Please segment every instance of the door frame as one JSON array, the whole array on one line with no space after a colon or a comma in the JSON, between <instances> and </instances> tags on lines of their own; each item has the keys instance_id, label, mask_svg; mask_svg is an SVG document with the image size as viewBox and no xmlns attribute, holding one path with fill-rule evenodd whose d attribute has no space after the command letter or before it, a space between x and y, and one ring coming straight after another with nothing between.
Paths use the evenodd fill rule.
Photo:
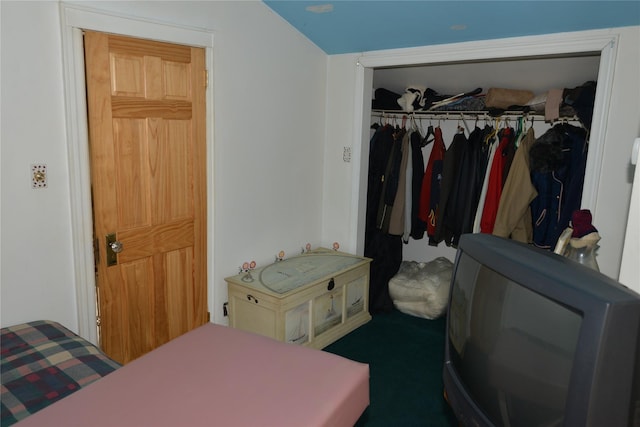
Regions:
<instances>
[{"instance_id":1,"label":"door frame","mask_svg":"<svg viewBox=\"0 0 640 427\"><path fill-rule=\"evenodd\" d=\"M64 82L67 152L69 167L69 181L72 237L72 264L78 321L78 334L93 343L98 345L98 334L96 325L97 307L93 242L93 220L91 192L88 128L83 42L83 29L205 48L206 54L206 67L209 72L206 92L207 198L207 296L208 312L215 306L213 288L213 243L214 193L213 170L214 164L213 135L213 47L214 36L213 31L167 24L144 19L121 16L103 11L60 2L60 12L62 36L63 78Z\"/></svg>"},{"instance_id":2,"label":"door frame","mask_svg":"<svg viewBox=\"0 0 640 427\"><path fill-rule=\"evenodd\" d=\"M366 208L366 195L368 164L373 73L375 68L438 64L483 60L503 60L511 58L536 57L590 53L599 53L600 59L592 123L589 142L589 154L586 167L590 172L585 178L582 202L582 207L594 212L597 205L599 186L607 127L619 35L608 30L590 30L586 31L468 42L391 50L366 52L359 56L355 65L355 86L353 152L352 187L349 241L358 254L364 253L364 240Z\"/></svg>"}]
</instances>

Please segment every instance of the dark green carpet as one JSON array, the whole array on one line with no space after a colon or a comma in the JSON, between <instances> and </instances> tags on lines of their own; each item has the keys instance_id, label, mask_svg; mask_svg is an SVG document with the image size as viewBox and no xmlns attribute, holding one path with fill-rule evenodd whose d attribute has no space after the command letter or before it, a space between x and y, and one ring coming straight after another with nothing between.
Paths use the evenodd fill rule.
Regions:
<instances>
[{"instance_id":1,"label":"dark green carpet","mask_svg":"<svg viewBox=\"0 0 640 427\"><path fill-rule=\"evenodd\" d=\"M370 368L370 405L355 426L395 427L442 426L446 427L458 425L450 409L443 398L442 369L444 346L445 318L431 320L410 316L397 311L374 315L372 320L324 349L326 351L369 364Z\"/></svg>"}]
</instances>

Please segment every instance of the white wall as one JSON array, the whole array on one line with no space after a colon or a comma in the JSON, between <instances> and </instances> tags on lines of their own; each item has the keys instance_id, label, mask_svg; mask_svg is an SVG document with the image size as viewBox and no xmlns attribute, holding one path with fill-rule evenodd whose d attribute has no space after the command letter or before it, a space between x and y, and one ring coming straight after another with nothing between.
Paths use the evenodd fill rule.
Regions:
<instances>
[{"instance_id":1,"label":"white wall","mask_svg":"<svg viewBox=\"0 0 640 427\"><path fill-rule=\"evenodd\" d=\"M326 55L259 1L225 2L114 2L77 3L116 14L193 28L208 29L214 31L213 107L214 121L214 198L209 205L215 208L214 223L208 230L215 251L209 279L210 309L214 322L227 323L222 316L222 305L226 300L226 285L223 278L235 274L243 261L256 260L259 265L271 262L280 249L292 255L308 242L315 246L321 244L322 182L324 147ZM2 195L1 308L0 324L4 325L44 318L56 320L78 331L71 239L69 177L65 128L59 4L55 2L20 2L2 1L1 6L2 149L1 170ZM47 163L49 186L43 190L31 190L29 168L32 163Z\"/></svg>"},{"instance_id":2,"label":"white wall","mask_svg":"<svg viewBox=\"0 0 640 427\"><path fill-rule=\"evenodd\" d=\"M599 187L597 207L593 213L594 223L602 236L601 247L598 253L598 262L602 272L616 279L618 279L629 209L634 168L631 162L631 153L634 140L640 135L640 51L639 47L640 35L640 26L615 29L620 34L617 57L607 131L605 138L606 144L603 159L602 174ZM640 218L635 218L636 223Z\"/></svg>"},{"instance_id":3,"label":"white wall","mask_svg":"<svg viewBox=\"0 0 640 427\"><path fill-rule=\"evenodd\" d=\"M353 163L361 160L359 154L353 151L354 130L353 117L354 112L355 56L351 55L332 55L328 57L329 71L327 85L327 138L325 150L325 165L323 173L323 236L327 239L332 238L341 245L341 249L351 253L356 251L355 245L350 240L350 230L355 219L351 217L352 186L352 177ZM345 162L343 156L345 147L351 150L351 162Z\"/></svg>"},{"instance_id":4,"label":"white wall","mask_svg":"<svg viewBox=\"0 0 640 427\"><path fill-rule=\"evenodd\" d=\"M367 156L367 148L354 145L361 132L354 128L357 55L337 55L328 57L259 1L227 2L113 2L92 2L85 5L114 13L191 27L210 29L215 33L213 78L215 127L214 132L214 226L209 229L214 251L209 287L213 321L225 323L221 307L226 298L225 276L235 274L242 262L254 259L260 264L269 263L280 249L292 255L308 241L315 246L339 242L344 250L355 250L352 229L359 219L351 217L358 194L354 194L353 166ZM71 244L70 199L64 106L59 6L57 2L23 2L1 1L0 5L1 33L1 177L0 324L5 325L41 318L56 320L77 331L78 325ZM628 208L631 180L629 157L631 142L640 132L638 27L614 29L620 36L602 177L594 220L604 238L599 263L605 273L617 277ZM39 191L30 189L30 164L43 162L48 168L49 187ZM343 147L353 148L352 162L343 162Z\"/></svg>"},{"instance_id":5,"label":"white wall","mask_svg":"<svg viewBox=\"0 0 640 427\"><path fill-rule=\"evenodd\" d=\"M640 293L640 265L637 263L640 258L640 164L637 163L640 158L640 136L634 141L634 147L631 161L635 166L631 199L622 259L620 271L619 281L628 287Z\"/></svg>"},{"instance_id":6,"label":"white wall","mask_svg":"<svg viewBox=\"0 0 640 427\"><path fill-rule=\"evenodd\" d=\"M630 161L631 145L640 132L640 83L640 53L638 46L640 27L622 27L608 30L611 35L620 35L617 47L617 60L613 74L612 100L606 125L605 150L603 157L601 178L598 184L598 198L593 212L594 222L602 237L598 260L602 272L614 278L618 277L628 211L632 180ZM358 80L357 61L364 54L332 55L329 60L329 72L328 104L333 107L327 111L327 139L325 172L338 171L345 180L339 181L334 177L325 176L324 228L335 234L352 235L350 225L340 218L348 218L355 222L351 208L356 197L363 195L344 192L344 187L350 188L355 185L353 170L359 160L361 169L366 172L366 158L353 160L346 168L338 154L344 145L353 145L354 152L358 151L360 134L364 130L354 129L354 112L358 110L355 105L356 87L362 83ZM424 240L424 260L431 259L430 248ZM404 50L397 50L397 56L390 50L390 57L402 57ZM368 156L368 146L362 148L362 156ZM350 247L355 248L358 242L349 240ZM468 87L474 87L473 82L469 82ZM592 33L584 32L584 38ZM372 87L368 81L365 87ZM443 52L448 49L441 46Z\"/></svg>"},{"instance_id":7,"label":"white wall","mask_svg":"<svg viewBox=\"0 0 640 427\"><path fill-rule=\"evenodd\" d=\"M56 3L17 3L1 2L1 109L2 113L1 128L2 221L1 226L2 262L1 281L1 323L30 319L31 313L62 321L74 328L76 320L74 301L75 291L72 280L71 240L67 162L65 140L65 126L60 48L61 39ZM47 164L47 189L32 190L30 168L33 163Z\"/></svg>"}]
</instances>

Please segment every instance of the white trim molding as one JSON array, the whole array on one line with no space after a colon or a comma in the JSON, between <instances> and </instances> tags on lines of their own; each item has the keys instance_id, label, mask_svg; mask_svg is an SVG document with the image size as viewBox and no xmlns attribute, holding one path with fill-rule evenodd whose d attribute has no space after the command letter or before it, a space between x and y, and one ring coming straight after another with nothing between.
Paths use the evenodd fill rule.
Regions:
<instances>
[{"instance_id":1,"label":"white trim molding","mask_svg":"<svg viewBox=\"0 0 640 427\"><path fill-rule=\"evenodd\" d=\"M96 299L93 245L93 233L88 132L83 41L82 30L98 31L205 48L207 70L213 70L213 34L211 30L184 27L137 18L117 15L97 10L64 3L60 3L65 107L71 212L73 265L79 335L95 344L99 342L96 324ZM207 169L208 227L207 250L209 307L215 306L212 301L213 253L212 235L213 225L213 95L212 72L209 72L209 82L207 92Z\"/></svg>"}]
</instances>

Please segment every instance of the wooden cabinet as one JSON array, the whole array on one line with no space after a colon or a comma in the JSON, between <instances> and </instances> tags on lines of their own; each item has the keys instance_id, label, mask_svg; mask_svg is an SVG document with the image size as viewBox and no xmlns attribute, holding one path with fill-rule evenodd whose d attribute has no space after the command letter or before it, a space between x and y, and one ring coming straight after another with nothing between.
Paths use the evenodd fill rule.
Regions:
<instances>
[{"instance_id":1,"label":"wooden cabinet","mask_svg":"<svg viewBox=\"0 0 640 427\"><path fill-rule=\"evenodd\" d=\"M322 348L369 321L371 317L368 311L370 259L326 249L319 249L298 256L283 260L249 272L226 278L229 297L229 323L231 327L253 332L287 342L317 348Z\"/></svg>"}]
</instances>

